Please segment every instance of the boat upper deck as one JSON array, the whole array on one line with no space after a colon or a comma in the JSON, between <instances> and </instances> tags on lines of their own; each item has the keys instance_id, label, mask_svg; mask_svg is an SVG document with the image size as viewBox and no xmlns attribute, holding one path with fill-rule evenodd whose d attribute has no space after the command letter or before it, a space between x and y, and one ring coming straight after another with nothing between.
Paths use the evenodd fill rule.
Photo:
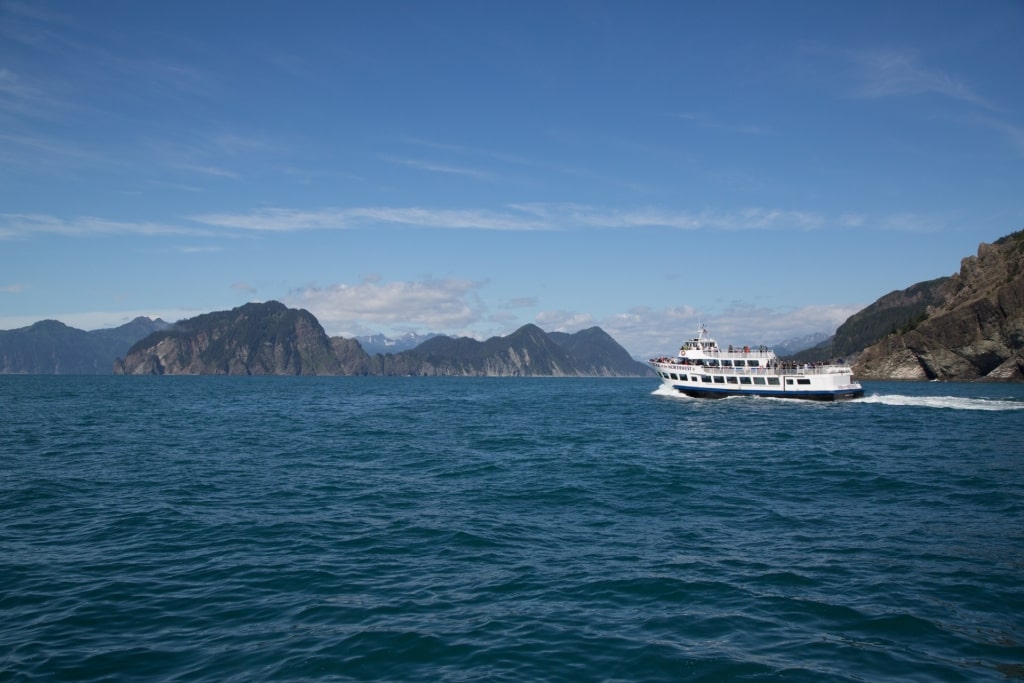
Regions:
<instances>
[{"instance_id":1,"label":"boat upper deck","mask_svg":"<svg viewBox=\"0 0 1024 683\"><path fill-rule=\"evenodd\" d=\"M778 360L775 355L756 357L740 354L739 357L696 359L681 357L665 357L650 359L650 363L657 368L671 372L695 372L732 375L755 375L759 374L792 375L848 374L852 372L850 366L844 363L799 363Z\"/></svg>"}]
</instances>

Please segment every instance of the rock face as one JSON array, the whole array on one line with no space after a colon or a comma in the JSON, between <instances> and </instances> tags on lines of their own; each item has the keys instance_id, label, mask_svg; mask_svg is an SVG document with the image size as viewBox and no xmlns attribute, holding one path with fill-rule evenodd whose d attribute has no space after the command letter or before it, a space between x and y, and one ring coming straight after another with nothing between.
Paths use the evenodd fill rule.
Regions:
<instances>
[{"instance_id":1,"label":"rock face","mask_svg":"<svg viewBox=\"0 0 1024 683\"><path fill-rule=\"evenodd\" d=\"M506 337L494 337L483 342L468 338L433 337L412 350L396 354L374 356L374 374L393 375L462 376L647 376L654 373L647 366L632 359L627 352L600 328L595 327L572 334L545 332L535 325L527 324Z\"/></svg>"},{"instance_id":2,"label":"rock face","mask_svg":"<svg viewBox=\"0 0 1024 683\"><path fill-rule=\"evenodd\" d=\"M123 360L119 358L114 365L114 374L216 374L239 375L306 375L339 374L340 365L330 340L315 317L307 311L288 308L277 302L247 304L231 310L204 314L178 323L171 329L150 335L133 346Z\"/></svg>"},{"instance_id":3,"label":"rock face","mask_svg":"<svg viewBox=\"0 0 1024 683\"><path fill-rule=\"evenodd\" d=\"M898 334L891 334L864 350L854 366L855 375L861 379L956 380L1024 380L1024 231L1019 231L990 244L980 244L977 255L963 259L960 271L942 285L942 303L928 308L928 317L911 329Z\"/></svg>"}]
</instances>

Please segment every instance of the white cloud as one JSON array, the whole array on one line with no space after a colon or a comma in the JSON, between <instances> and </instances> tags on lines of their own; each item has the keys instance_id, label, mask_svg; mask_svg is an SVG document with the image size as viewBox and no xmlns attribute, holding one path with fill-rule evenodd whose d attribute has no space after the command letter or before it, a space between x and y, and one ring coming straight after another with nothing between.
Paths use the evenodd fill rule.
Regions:
<instances>
[{"instance_id":1,"label":"white cloud","mask_svg":"<svg viewBox=\"0 0 1024 683\"><path fill-rule=\"evenodd\" d=\"M373 278L367 278L357 284L336 284L326 287L313 287L291 292L284 300L288 305L307 309L315 315L330 335L354 336L399 327L424 331L444 331L461 330L482 319L485 308L476 295L483 283L457 279L383 282Z\"/></svg>"},{"instance_id":2,"label":"white cloud","mask_svg":"<svg viewBox=\"0 0 1024 683\"><path fill-rule=\"evenodd\" d=\"M10 285L0 286L0 292L5 293L9 293L16 294L21 292L24 290L24 286L20 284L15 283Z\"/></svg>"},{"instance_id":3,"label":"white cloud","mask_svg":"<svg viewBox=\"0 0 1024 683\"><path fill-rule=\"evenodd\" d=\"M546 331L574 332L591 327L595 324L593 316L587 313L575 313L567 311L558 310L556 311L546 311L538 313L536 317L536 324Z\"/></svg>"}]
</instances>

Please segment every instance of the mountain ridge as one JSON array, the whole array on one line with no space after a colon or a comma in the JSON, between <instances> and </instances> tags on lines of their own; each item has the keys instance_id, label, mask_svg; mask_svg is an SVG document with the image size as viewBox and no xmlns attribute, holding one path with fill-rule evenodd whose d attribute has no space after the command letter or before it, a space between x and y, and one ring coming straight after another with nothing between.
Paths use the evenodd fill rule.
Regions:
<instances>
[{"instance_id":1,"label":"mountain ridge","mask_svg":"<svg viewBox=\"0 0 1024 683\"><path fill-rule=\"evenodd\" d=\"M118 327L86 331L71 327L57 320L43 320L22 328L0 331L0 374L109 374L116 358L125 354L140 337L170 326L166 321L140 316Z\"/></svg>"},{"instance_id":2,"label":"mountain ridge","mask_svg":"<svg viewBox=\"0 0 1024 683\"><path fill-rule=\"evenodd\" d=\"M394 353L368 355L357 340L327 336L314 316L304 309L291 309L276 301L248 304L231 310L208 313L176 323L172 328L151 334L134 344L114 365L114 374L219 374L480 376L648 376L654 374L646 365L635 360L604 331L594 327L574 334L548 333L529 323L508 335L480 341L466 337L432 336L411 350Z\"/></svg>"}]
</instances>

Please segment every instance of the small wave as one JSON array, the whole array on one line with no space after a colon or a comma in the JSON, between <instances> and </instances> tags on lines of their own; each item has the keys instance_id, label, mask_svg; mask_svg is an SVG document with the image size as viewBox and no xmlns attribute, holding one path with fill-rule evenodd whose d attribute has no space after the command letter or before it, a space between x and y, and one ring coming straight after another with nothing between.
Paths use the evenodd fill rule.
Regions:
<instances>
[{"instance_id":1,"label":"small wave","mask_svg":"<svg viewBox=\"0 0 1024 683\"><path fill-rule=\"evenodd\" d=\"M919 396L897 395L871 395L856 400L857 403L866 403L901 406L908 406L963 410L999 411L1018 410L1024 409L1024 402L1007 400L972 398L949 396Z\"/></svg>"}]
</instances>

